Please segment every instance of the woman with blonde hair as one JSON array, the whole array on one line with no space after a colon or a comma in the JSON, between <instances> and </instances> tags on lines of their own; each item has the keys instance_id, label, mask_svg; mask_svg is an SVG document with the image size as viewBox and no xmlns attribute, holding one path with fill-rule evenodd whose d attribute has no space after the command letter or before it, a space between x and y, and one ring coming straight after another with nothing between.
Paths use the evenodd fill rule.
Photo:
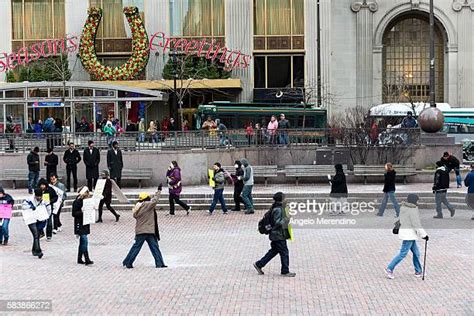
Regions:
<instances>
[{"instance_id":1,"label":"woman with blonde hair","mask_svg":"<svg viewBox=\"0 0 474 316\"><path fill-rule=\"evenodd\" d=\"M400 213L400 208L399 204L396 199L395 194L395 188L396 172L393 167L392 163L389 162L385 164L384 184L383 193L384 191L384 196L381 203L377 216L383 216L385 210L387 205L388 199L390 199L394 207L396 213L396 217L398 217Z\"/></svg>"},{"instance_id":2,"label":"woman with blonde hair","mask_svg":"<svg viewBox=\"0 0 474 316\"><path fill-rule=\"evenodd\" d=\"M84 225L83 222L83 201L91 196L88 187L86 186L81 188L78 195L74 201L72 207L72 215L74 218L74 234L78 236L79 240L78 256L77 261L78 264L90 265L94 262L90 260L88 250L88 236L90 233L90 224ZM84 262L82 259L83 255L85 260Z\"/></svg>"}]
</instances>

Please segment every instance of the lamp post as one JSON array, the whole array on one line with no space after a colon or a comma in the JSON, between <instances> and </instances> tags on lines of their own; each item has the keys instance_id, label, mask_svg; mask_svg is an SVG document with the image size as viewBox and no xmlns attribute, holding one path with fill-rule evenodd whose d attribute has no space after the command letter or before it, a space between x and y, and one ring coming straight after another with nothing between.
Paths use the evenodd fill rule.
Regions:
<instances>
[{"instance_id":1,"label":"lamp post","mask_svg":"<svg viewBox=\"0 0 474 316\"><path fill-rule=\"evenodd\" d=\"M435 43L434 17L434 0L430 0L430 11L429 15L430 29L430 106L432 107L436 107L435 92Z\"/></svg>"},{"instance_id":2,"label":"lamp post","mask_svg":"<svg viewBox=\"0 0 474 316\"><path fill-rule=\"evenodd\" d=\"M174 48L170 53L170 58L172 59L173 67L173 81L174 86L173 91L173 101L171 114L172 116L177 118L178 111L177 110L177 79L179 78L178 69L178 52Z\"/></svg>"}]
</instances>

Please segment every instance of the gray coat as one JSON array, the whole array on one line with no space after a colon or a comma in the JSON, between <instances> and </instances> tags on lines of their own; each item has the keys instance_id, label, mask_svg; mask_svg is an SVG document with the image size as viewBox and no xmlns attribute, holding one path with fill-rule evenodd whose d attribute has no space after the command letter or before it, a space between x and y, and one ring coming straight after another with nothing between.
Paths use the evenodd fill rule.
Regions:
<instances>
[{"instance_id":1,"label":"gray coat","mask_svg":"<svg viewBox=\"0 0 474 316\"><path fill-rule=\"evenodd\" d=\"M225 180L225 175L223 170L221 169L217 171L216 170L213 177L213 181L215 182L214 190L219 189L224 189L226 178Z\"/></svg>"},{"instance_id":2,"label":"gray coat","mask_svg":"<svg viewBox=\"0 0 474 316\"><path fill-rule=\"evenodd\" d=\"M273 226L272 230L269 235L269 239L272 241L277 241L286 240L290 238L290 233L289 235L288 227L290 219L286 214L284 207L281 203L275 203L273 206L272 217L273 215Z\"/></svg>"},{"instance_id":3,"label":"gray coat","mask_svg":"<svg viewBox=\"0 0 474 316\"><path fill-rule=\"evenodd\" d=\"M244 173L243 179L244 183L244 187L246 185L254 185L254 180L253 169L249 164L248 160L244 158L243 158L239 161L241 161L243 167Z\"/></svg>"}]
</instances>

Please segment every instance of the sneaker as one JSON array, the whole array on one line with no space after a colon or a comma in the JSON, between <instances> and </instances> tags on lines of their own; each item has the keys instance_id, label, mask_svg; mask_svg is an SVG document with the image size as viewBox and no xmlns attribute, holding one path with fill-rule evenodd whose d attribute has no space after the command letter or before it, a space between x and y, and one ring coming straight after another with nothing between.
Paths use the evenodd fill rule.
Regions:
<instances>
[{"instance_id":1,"label":"sneaker","mask_svg":"<svg viewBox=\"0 0 474 316\"><path fill-rule=\"evenodd\" d=\"M52 237L47 237L47 240L48 242L51 241Z\"/></svg>"},{"instance_id":2,"label":"sneaker","mask_svg":"<svg viewBox=\"0 0 474 316\"><path fill-rule=\"evenodd\" d=\"M452 218L455 214L455 209L451 210L450 211L450 215Z\"/></svg>"},{"instance_id":3,"label":"sneaker","mask_svg":"<svg viewBox=\"0 0 474 316\"><path fill-rule=\"evenodd\" d=\"M253 266L257 271L259 275L264 275L264 273L262 269L263 268L258 267L256 262L252 264L254 265Z\"/></svg>"},{"instance_id":4,"label":"sneaker","mask_svg":"<svg viewBox=\"0 0 474 316\"><path fill-rule=\"evenodd\" d=\"M39 238L41 239L45 237L45 234L44 233L40 233Z\"/></svg>"},{"instance_id":5,"label":"sneaker","mask_svg":"<svg viewBox=\"0 0 474 316\"><path fill-rule=\"evenodd\" d=\"M206 212L210 215L211 215L213 214L214 213L209 210Z\"/></svg>"},{"instance_id":6,"label":"sneaker","mask_svg":"<svg viewBox=\"0 0 474 316\"><path fill-rule=\"evenodd\" d=\"M60 228L59 226L57 229L58 232L61 232L62 230L61 226Z\"/></svg>"},{"instance_id":7,"label":"sneaker","mask_svg":"<svg viewBox=\"0 0 474 316\"><path fill-rule=\"evenodd\" d=\"M52 233L55 234L57 234L57 229L53 229Z\"/></svg>"},{"instance_id":8,"label":"sneaker","mask_svg":"<svg viewBox=\"0 0 474 316\"><path fill-rule=\"evenodd\" d=\"M247 215L254 214L255 213L253 209L251 210L249 210L245 211L246 216Z\"/></svg>"},{"instance_id":9,"label":"sneaker","mask_svg":"<svg viewBox=\"0 0 474 316\"><path fill-rule=\"evenodd\" d=\"M388 269L384 269L385 273L386 273L386 277L389 279L394 279L393 271L392 271Z\"/></svg>"},{"instance_id":10,"label":"sneaker","mask_svg":"<svg viewBox=\"0 0 474 316\"><path fill-rule=\"evenodd\" d=\"M432 218L437 219L443 219L443 216L441 215L436 215Z\"/></svg>"},{"instance_id":11,"label":"sneaker","mask_svg":"<svg viewBox=\"0 0 474 316\"><path fill-rule=\"evenodd\" d=\"M295 277L296 275L296 273L291 272L287 272L289 273L281 274L281 276L286 277Z\"/></svg>"},{"instance_id":12,"label":"sneaker","mask_svg":"<svg viewBox=\"0 0 474 316\"><path fill-rule=\"evenodd\" d=\"M160 266L156 266L156 268L168 268L168 266L164 265Z\"/></svg>"},{"instance_id":13,"label":"sneaker","mask_svg":"<svg viewBox=\"0 0 474 316\"><path fill-rule=\"evenodd\" d=\"M377 213L374 215L381 217L383 217L383 214Z\"/></svg>"},{"instance_id":14,"label":"sneaker","mask_svg":"<svg viewBox=\"0 0 474 316\"><path fill-rule=\"evenodd\" d=\"M127 269L131 269L134 268L133 265L125 265L124 263L123 267Z\"/></svg>"},{"instance_id":15,"label":"sneaker","mask_svg":"<svg viewBox=\"0 0 474 316\"><path fill-rule=\"evenodd\" d=\"M192 207L190 205L186 212L186 215L189 215L191 211Z\"/></svg>"},{"instance_id":16,"label":"sneaker","mask_svg":"<svg viewBox=\"0 0 474 316\"><path fill-rule=\"evenodd\" d=\"M228 215L228 211L222 211L222 214L226 215L227 213Z\"/></svg>"},{"instance_id":17,"label":"sneaker","mask_svg":"<svg viewBox=\"0 0 474 316\"><path fill-rule=\"evenodd\" d=\"M415 272L414 276L417 278L421 278L423 275L423 273L421 272Z\"/></svg>"}]
</instances>

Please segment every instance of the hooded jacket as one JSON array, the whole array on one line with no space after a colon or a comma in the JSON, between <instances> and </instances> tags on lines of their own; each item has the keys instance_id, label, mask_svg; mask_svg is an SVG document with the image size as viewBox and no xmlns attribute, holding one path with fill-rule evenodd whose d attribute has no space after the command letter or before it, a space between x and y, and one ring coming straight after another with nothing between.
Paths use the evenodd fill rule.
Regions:
<instances>
[{"instance_id":1,"label":"hooded jacket","mask_svg":"<svg viewBox=\"0 0 474 316\"><path fill-rule=\"evenodd\" d=\"M442 166L437 168L434 176L434 180L433 191L440 192L446 192L449 187L450 181L449 177L449 173L447 171L445 166Z\"/></svg>"},{"instance_id":2,"label":"hooded jacket","mask_svg":"<svg viewBox=\"0 0 474 316\"><path fill-rule=\"evenodd\" d=\"M234 182L234 186L237 187L243 187L244 183L243 178L244 174L244 170L243 170L241 161L237 161L239 160L235 161L235 165L237 165L234 176L235 176Z\"/></svg>"},{"instance_id":3,"label":"hooded jacket","mask_svg":"<svg viewBox=\"0 0 474 316\"><path fill-rule=\"evenodd\" d=\"M145 234L154 234L160 241L160 237L158 228L157 215L155 209L161 195L161 191L157 191L154 197L149 201L138 202L133 210L133 216L136 220L135 233L136 235Z\"/></svg>"},{"instance_id":4,"label":"hooded jacket","mask_svg":"<svg viewBox=\"0 0 474 316\"><path fill-rule=\"evenodd\" d=\"M244 158L243 158L239 161L242 163L244 172L243 181L244 181L244 185L254 185L254 178L253 169L251 165L250 167L248 160Z\"/></svg>"},{"instance_id":5,"label":"hooded jacket","mask_svg":"<svg viewBox=\"0 0 474 316\"><path fill-rule=\"evenodd\" d=\"M175 167L172 169L167 171L167 175L169 192L170 195L179 196L182 190L181 181L181 170L179 167Z\"/></svg>"},{"instance_id":6,"label":"hooded jacket","mask_svg":"<svg viewBox=\"0 0 474 316\"><path fill-rule=\"evenodd\" d=\"M418 238L424 238L427 234L422 227L420 222L418 206L407 202L403 202L400 209L400 213L399 220L400 221L399 238L402 240L418 240Z\"/></svg>"}]
</instances>

